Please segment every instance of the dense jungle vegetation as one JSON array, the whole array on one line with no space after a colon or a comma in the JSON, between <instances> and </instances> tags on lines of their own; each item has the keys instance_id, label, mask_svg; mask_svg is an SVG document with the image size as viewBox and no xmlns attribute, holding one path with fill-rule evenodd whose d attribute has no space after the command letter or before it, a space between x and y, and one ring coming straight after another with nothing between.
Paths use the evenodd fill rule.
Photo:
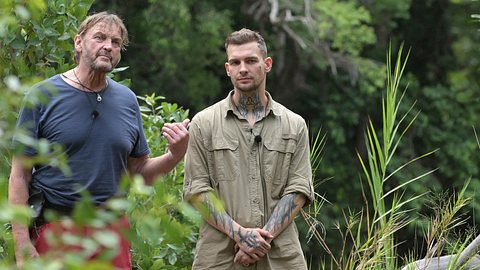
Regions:
<instances>
[{"instance_id":1,"label":"dense jungle vegetation","mask_svg":"<svg viewBox=\"0 0 480 270\"><path fill-rule=\"evenodd\" d=\"M159 135L162 123L192 117L200 110L224 97L232 87L224 69L225 55L222 42L231 31L246 27L259 31L265 37L274 68L267 78L267 88L273 98L304 117L308 123L312 140L312 159L316 167L314 180L318 201L297 218L306 258L312 269L395 269L408 262L425 257L436 244L436 255L459 253L477 233L480 179L480 150L475 130L480 122L480 30L480 2L471 0L289 0L202 1L120 0L0 0L0 194L0 269L14 269L12 245L9 223L12 219L28 222L28 209L17 209L6 203L10 158L17 151L11 145L16 117L25 90L34 83L73 67L73 38L79 23L91 12L106 10L120 14L129 30L130 44L123 54L119 67L111 76L129 86L138 96L144 112L144 126L153 154L164 153L166 143ZM132 222L133 257L136 269L190 269L198 225L201 220L196 212L181 202L183 163L175 171L161 178L154 187L144 187L140 178L125 184L130 191L128 199L111 202L114 211L128 211ZM25 269L110 269L103 261L83 263L72 255L63 261L32 260ZM46 141L25 140L40 150L36 161L66 164L60 149L50 147ZM108 214L96 211L85 200L74 218L108 221ZM116 241L97 238L97 245L115 246Z\"/></svg>"}]
</instances>

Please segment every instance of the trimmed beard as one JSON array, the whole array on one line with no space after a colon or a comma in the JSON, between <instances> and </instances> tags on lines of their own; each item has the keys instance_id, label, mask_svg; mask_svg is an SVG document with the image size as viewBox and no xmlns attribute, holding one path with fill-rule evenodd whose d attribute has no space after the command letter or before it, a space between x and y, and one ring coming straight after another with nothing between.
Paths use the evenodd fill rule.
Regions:
<instances>
[{"instance_id":1,"label":"trimmed beard","mask_svg":"<svg viewBox=\"0 0 480 270\"><path fill-rule=\"evenodd\" d=\"M96 61L91 62L89 66L91 69L97 71L107 73L111 72L116 66L119 62L120 59L118 59L115 63L111 61L110 60L110 64L108 67L103 63L100 65L96 63L94 62Z\"/></svg>"}]
</instances>

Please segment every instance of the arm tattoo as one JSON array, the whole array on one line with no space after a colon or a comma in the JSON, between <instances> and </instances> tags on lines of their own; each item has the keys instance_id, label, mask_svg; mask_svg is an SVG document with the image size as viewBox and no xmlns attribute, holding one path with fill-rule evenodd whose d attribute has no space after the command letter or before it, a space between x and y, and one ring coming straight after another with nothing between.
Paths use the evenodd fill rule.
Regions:
<instances>
[{"instance_id":1,"label":"arm tattoo","mask_svg":"<svg viewBox=\"0 0 480 270\"><path fill-rule=\"evenodd\" d=\"M280 229L287 224L294 218L292 214L293 212L299 205L296 204L295 200L298 194L288 194L281 199L277 204L270 218L265 226L266 230L272 233L276 230Z\"/></svg>"},{"instance_id":2,"label":"arm tattoo","mask_svg":"<svg viewBox=\"0 0 480 270\"><path fill-rule=\"evenodd\" d=\"M223 228L226 232L228 229L228 235L233 239L234 235L233 222L232 218L226 213L224 209L218 209L215 205L215 203L211 201L208 195L206 195L205 197L204 195L204 200L205 204L210 212L212 221L219 227Z\"/></svg>"}]
</instances>

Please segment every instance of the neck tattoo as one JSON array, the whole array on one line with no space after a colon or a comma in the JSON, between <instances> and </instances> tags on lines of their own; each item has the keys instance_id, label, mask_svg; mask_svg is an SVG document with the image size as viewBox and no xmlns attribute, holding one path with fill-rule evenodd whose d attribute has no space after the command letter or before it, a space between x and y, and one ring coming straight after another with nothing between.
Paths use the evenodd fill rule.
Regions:
<instances>
[{"instance_id":1,"label":"neck tattoo","mask_svg":"<svg viewBox=\"0 0 480 270\"><path fill-rule=\"evenodd\" d=\"M77 75L75 71L75 69L72 69L73 73L77 81L74 81L75 82L79 84L80 86L89 91L97 94L97 102L101 102L103 99L101 95L103 92L108 86L108 82L109 81L105 80L106 86L100 91L96 91L90 88L83 84ZM64 77L72 81L71 79L65 76Z\"/></svg>"},{"instance_id":2,"label":"neck tattoo","mask_svg":"<svg viewBox=\"0 0 480 270\"><path fill-rule=\"evenodd\" d=\"M262 105L260 97L258 95L252 96L250 96L240 95L239 101L239 105L235 105L240 115L241 115L247 119L248 109L249 108L253 107L253 112L255 120L256 121L260 120L264 115L265 117L266 110L264 106Z\"/></svg>"}]
</instances>

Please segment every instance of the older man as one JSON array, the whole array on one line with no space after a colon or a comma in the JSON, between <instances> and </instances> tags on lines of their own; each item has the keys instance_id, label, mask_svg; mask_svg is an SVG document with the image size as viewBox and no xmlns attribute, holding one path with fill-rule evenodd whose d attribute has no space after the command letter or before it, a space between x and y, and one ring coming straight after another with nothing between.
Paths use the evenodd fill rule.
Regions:
<instances>
[{"instance_id":1,"label":"older man","mask_svg":"<svg viewBox=\"0 0 480 270\"><path fill-rule=\"evenodd\" d=\"M48 97L48 102L29 106L22 106L17 124L19 128L26 128L34 138L43 138L63 146L67 155L71 174L67 175L57 168L49 164L34 164L33 168L22 161L36 154L35 150L27 147L23 156L17 156L13 158L9 186L9 201L14 204L27 204L30 186L42 193L46 201L43 207L68 215L83 190L89 192L95 204L100 205L110 198L118 195L120 179L125 173L142 175L147 183L151 183L156 177L173 169L185 154L188 142L187 120L182 123L165 124L162 130L169 144L169 152L159 157L149 157L150 152L143 130L140 110L135 94L129 89L106 76L120 61L121 51L128 44L128 35L126 27L117 15L101 12L87 17L82 23L74 40L76 66L67 72L56 75L38 84L34 88ZM13 223L13 235L15 240L17 264L22 265L25 255L35 257L55 249L61 249L67 247L54 247L45 239L48 232L54 230L58 234L58 224L47 223L38 225L31 232L24 226ZM131 269L130 249L127 241L121 237L118 254L113 261L114 267L122 269ZM128 229L128 221L123 217L107 228L117 233L121 230ZM87 232L91 228L86 228L81 232ZM69 228L61 228L72 233ZM26 95L27 102L30 94Z\"/></svg>"}]
</instances>

